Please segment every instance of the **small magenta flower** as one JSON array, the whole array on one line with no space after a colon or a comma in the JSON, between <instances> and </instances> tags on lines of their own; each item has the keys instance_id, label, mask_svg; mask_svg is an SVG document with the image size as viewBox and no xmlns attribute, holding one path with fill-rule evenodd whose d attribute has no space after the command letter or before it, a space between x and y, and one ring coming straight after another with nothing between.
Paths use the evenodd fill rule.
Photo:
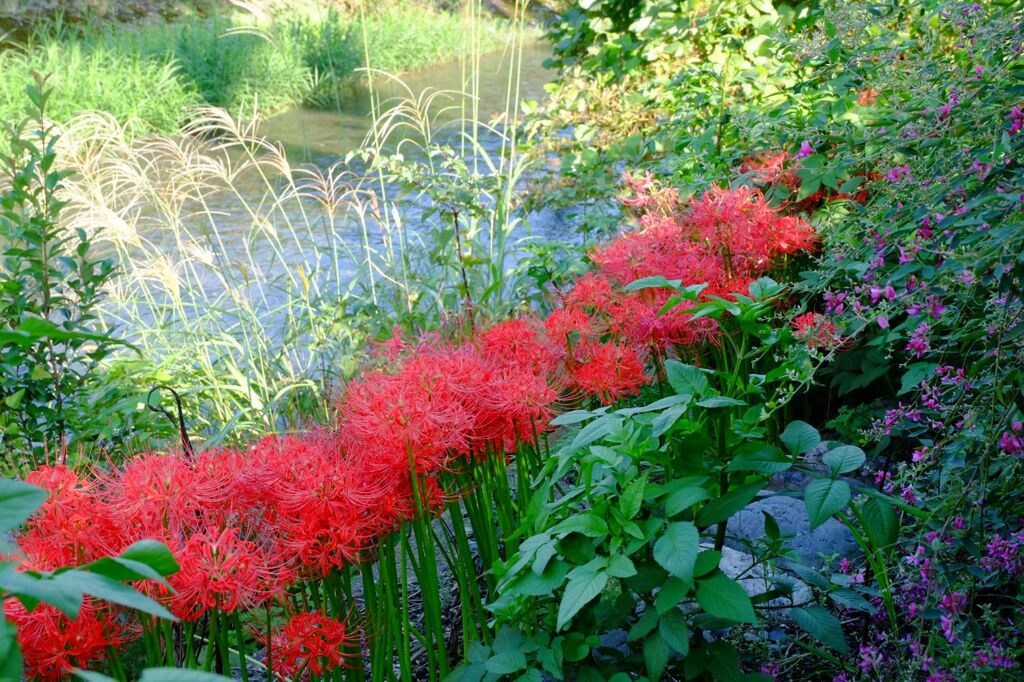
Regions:
<instances>
[{"instance_id":1,"label":"small magenta flower","mask_svg":"<svg viewBox=\"0 0 1024 682\"><path fill-rule=\"evenodd\" d=\"M807 140L803 140L801 144L799 149L795 157L796 159L800 159L808 157L814 154L814 149Z\"/></svg>"},{"instance_id":2,"label":"small magenta flower","mask_svg":"<svg viewBox=\"0 0 1024 682\"><path fill-rule=\"evenodd\" d=\"M928 323L922 322L915 330L906 346L906 350L911 353L917 358L921 357L930 350L930 327Z\"/></svg>"},{"instance_id":3,"label":"small magenta flower","mask_svg":"<svg viewBox=\"0 0 1024 682\"><path fill-rule=\"evenodd\" d=\"M1018 106L1011 108L1011 112L1003 118L1011 122L1009 133L1010 137L1016 135L1024 126L1024 111Z\"/></svg>"}]
</instances>

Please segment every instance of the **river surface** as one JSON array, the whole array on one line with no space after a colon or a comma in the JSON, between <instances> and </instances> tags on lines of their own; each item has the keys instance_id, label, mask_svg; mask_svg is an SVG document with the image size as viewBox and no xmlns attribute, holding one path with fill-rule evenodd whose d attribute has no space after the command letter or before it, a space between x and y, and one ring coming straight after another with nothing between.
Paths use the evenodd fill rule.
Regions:
<instances>
[{"instance_id":1,"label":"river surface","mask_svg":"<svg viewBox=\"0 0 1024 682\"><path fill-rule=\"evenodd\" d=\"M525 99L540 100L545 96L544 86L554 78L554 72L543 67L543 62L552 55L548 44L536 43L522 47L516 64L510 51L485 54L480 57L475 88L468 78L463 64L455 61L400 75L404 87L395 79L379 74L373 76L373 85L382 108L411 93L418 98L429 91L468 92L476 90L476 118L486 123L499 113L510 111L517 102ZM283 145L292 161L328 166L364 143L374 112L370 87L364 83L350 89L340 97L331 111L297 108L271 118L264 126L263 135ZM473 117L472 104L454 95L439 97L433 109L434 129L442 138L453 131L458 119ZM518 73L518 95L510 83L510 70Z\"/></svg>"},{"instance_id":2,"label":"river surface","mask_svg":"<svg viewBox=\"0 0 1024 682\"><path fill-rule=\"evenodd\" d=\"M407 295L419 296L418 273L403 262L403 253L430 266L431 252L446 235L427 195L361 177L365 168L348 154L367 145L374 118L402 98L424 99L436 92L475 93L475 97L440 95L434 99L424 130L400 129L379 146L383 154L398 149L413 162L426 159L422 145L425 130L433 145L450 145L469 168L486 169L509 152L508 132L500 114L519 110L513 105L524 100L542 100L554 73L542 67L551 52L547 44L531 44L512 52L484 54L472 69L458 61L403 74L400 80L374 73L372 84L349 87L330 110L296 108L265 120L258 133L282 149L287 161L232 175L228 191L204 191L185 201L167 201L162 189L141 200L124 199L128 206L142 205L133 227L142 238L138 246L118 252L123 270L134 274L128 289L118 298L123 307L111 311L121 328L144 336L158 330L193 336L222 334L236 336L242 328L261 328L257 336L276 336L295 322L296 309L309 314L322 303L353 292L385 310L402 302L379 299L373 286L391 277ZM512 268L525 245L534 240L572 239L571 221L553 210L515 216L503 243L482 229L483 257ZM192 182L196 174L221 162L205 161L192 169L161 173ZM463 142L474 128L477 148ZM325 208L335 195L344 197L334 208ZM238 147L227 156L243 154ZM334 191L334 180L345 189Z\"/></svg>"}]
</instances>

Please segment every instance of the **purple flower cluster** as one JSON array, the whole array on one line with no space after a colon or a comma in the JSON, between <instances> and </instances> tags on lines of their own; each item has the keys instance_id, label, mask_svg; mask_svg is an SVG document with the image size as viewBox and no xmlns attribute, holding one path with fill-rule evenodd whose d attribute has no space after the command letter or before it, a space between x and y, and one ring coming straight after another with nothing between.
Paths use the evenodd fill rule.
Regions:
<instances>
[{"instance_id":1,"label":"purple flower cluster","mask_svg":"<svg viewBox=\"0 0 1024 682\"><path fill-rule=\"evenodd\" d=\"M1019 576L1024 570L1024 528L1016 533L1010 534L1005 538L1000 534L996 534L986 547L986 555L980 561L981 567L991 572L1001 571L1011 576Z\"/></svg>"},{"instance_id":2,"label":"purple flower cluster","mask_svg":"<svg viewBox=\"0 0 1024 682\"><path fill-rule=\"evenodd\" d=\"M1000 449L1005 453L1012 456L1019 456L1024 455L1024 423L1016 420L1011 423L1011 429L1006 431L1001 435L1000 442Z\"/></svg>"}]
</instances>

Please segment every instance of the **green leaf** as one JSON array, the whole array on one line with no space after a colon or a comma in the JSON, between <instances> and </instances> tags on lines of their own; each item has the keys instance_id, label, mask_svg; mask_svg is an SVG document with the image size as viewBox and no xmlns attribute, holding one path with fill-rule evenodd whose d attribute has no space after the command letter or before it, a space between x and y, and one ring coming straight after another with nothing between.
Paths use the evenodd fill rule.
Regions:
<instances>
[{"instance_id":1,"label":"green leaf","mask_svg":"<svg viewBox=\"0 0 1024 682\"><path fill-rule=\"evenodd\" d=\"M603 518L592 512L586 512L579 514L575 514L557 524L549 531L551 535L561 538L573 532L579 533L589 537L600 537L608 534L608 524Z\"/></svg>"},{"instance_id":2,"label":"green leaf","mask_svg":"<svg viewBox=\"0 0 1024 682\"><path fill-rule=\"evenodd\" d=\"M569 446L569 450L576 451L608 435L621 426L621 419L613 417L609 415L603 415L586 425L578 432Z\"/></svg>"},{"instance_id":3,"label":"green leaf","mask_svg":"<svg viewBox=\"0 0 1024 682\"><path fill-rule=\"evenodd\" d=\"M744 406L748 404L744 401L724 396L711 396L698 401L695 405L710 409L725 407L740 406Z\"/></svg>"},{"instance_id":4,"label":"green leaf","mask_svg":"<svg viewBox=\"0 0 1024 682\"><path fill-rule=\"evenodd\" d=\"M569 574L569 580L558 609L556 631L561 631L581 609L601 593L608 581L608 575L603 569L603 562L599 565L595 560L583 566L578 567Z\"/></svg>"},{"instance_id":5,"label":"green leaf","mask_svg":"<svg viewBox=\"0 0 1024 682\"><path fill-rule=\"evenodd\" d=\"M583 410L575 410L560 415L551 420L550 425L555 426L573 425L595 417L600 415L599 413Z\"/></svg>"},{"instance_id":6,"label":"green leaf","mask_svg":"<svg viewBox=\"0 0 1024 682\"><path fill-rule=\"evenodd\" d=\"M18 597L30 610L40 602L52 605L70 618L77 618L82 601L82 592L75 586L60 582L60 576L41 575L13 570L13 565L0 566L0 588Z\"/></svg>"},{"instance_id":7,"label":"green leaf","mask_svg":"<svg viewBox=\"0 0 1024 682\"><path fill-rule=\"evenodd\" d=\"M670 573L687 582L692 583L694 567L699 549L699 533L694 524L686 521L670 523L664 534L655 543L653 552L655 560Z\"/></svg>"},{"instance_id":8,"label":"green leaf","mask_svg":"<svg viewBox=\"0 0 1024 682\"><path fill-rule=\"evenodd\" d=\"M860 511L864 521L864 529L872 545L878 549L885 549L893 545L897 541L899 530L899 518L893 506L876 498L869 498L863 504Z\"/></svg>"},{"instance_id":9,"label":"green leaf","mask_svg":"<svg viewBox=\"0 0 1024 682\"><path fill-rule=\"evenodd\" d=\"M677 394L701 395L707 387L708 381L704 372L699 368L673 360L666 360L665 365L666 376L670 385Z\"/></svg>"},{"instance_id":10,"label":"green leaf","mask_svg":"<svg viewBox=\"0 0 1024 682\"><path fill-rule=\"evenodd\" d=\"M937 363L931 363L919 362L908 365L906 370L901 379L901 384L898 395L902 395L918 388L922 381L932 375L938 366Z\"/></svg>"},{"instance_id":11,"label":"green leaf","mask_svg":"<svg viewBox=\"0 0 1024 682\"><path fill-rule=\"evenodd\" d=\"M627 485L620 498L619 503L620 510L626 519L631 519L635 517L641 508L646 484L646 474L632 481Z\"/></svg>"},{"instance_id":12,"label":"green leaf","mask_svg":"<svg viewBox=\"0 0 1024 682\"><path fill-rule=\"evenodd\" d=\"M673 516L691 507L694 505L705 500L710 499L710 493L704 488L696 485L684 487L674 491L666 497L665 502L666 515Z\"/></svg>"},{"instance_id":13,"label":"green leaf","mask_svg":"<svg viewBox=\"0 0 1024 682\"><path fill-rule=\"evenodd\" d=\"M686 656L689 651L689 635L685 617L679 609L672 609L661 616L658 625L659 633L664 641L673 649L682 656Z\"/></svg>"},{"instance_id":14,"label":"green leaf","mask_svg":"<svg viewBox=\"0 0 1024 682\"><path fill-rule=\"evenodd\" d=\"M695 577L701 577L708 574L719 566L722 556L721 551L711 550L703 550L698 555L694 570Z\"/></svg>"},{"instance_id":15,"label":"green leaf","mask_svg":"<svg viewBox=\"0 0 1024 682\"><path fill-rule=\"evenodd\" d=\"M826 609L819 605L810 605L812 606L791 609L790 613L794 621L798 626L820 642L843 654L848 653L849 649L843 633L841 623Z\"/></svg>"},{"instance_id":16,"label":"green leaf","mask_svg":"<svg viewBox=\"0 0 1024 682\"><path fill-rule=\"evenodd\" d=\"M850 487L845 481L830 479L820 479L811 482L804 491L805 504L810 522L811 530L815 529L827 520L834 514L845 508L850 499Z\"/></svg>"},{"instance_id":17,"label":"green leaf","mask_svg":"<svg viewBox=\"0 0 1024 682\"><path fill-rule=\"evenodd\" d=\"M630 629L627 635L627 642L633 642L644 637L652 631L659 625L659 613L652 609L646 609L640 616Z\"/></svg>"},{"instance_id":18,"label":"green leaf","mask_svg":"<svg viewBox=\"0 0 1024 682\"><path fill-rule=\"evenodd\" d=\"M688 583L676 577L669 577L663 584L659 590L655 600L655 610L660 615L666 613L677 606L690 592L693 588L692 582Z\"/></svg>"},{"instance_id":19,"label":"green leaf","mask_svg":"<svg viewBox=\"0 0 1024 682\"><path fill-rule=\"evenodd\" d=\"M75 590L106 601L130 608L164 619L173 621L177 620L164 606L126 584L117 581L102 575L78 569L72 569L56 576L62 583L73 585Z\"/></svg>"},{"instance_id":20,"label":"green leaf","mask_svg":"<svg viewBox=\"0 0 1024 682\"><path fill-rule=\"evenodd\" d=\"M669 280L662 275L640 278L626 285L622 290L626 292L634 292L640 290L649 288L670 289L677 291L682 291L681 280Z\"/></svg>"},{"instance_id":21,"label":"green leaf","mask_svg":"<svg viewBox=\"0 0 1024 682\"><path fill-rule=\"evenodd\" d=\"M842 445L826 453L822 459L823 463L831 469L833 477L844 473L848 473L860 468L866 460L865 453L860 448L850 445Z\"/></svg>"},{"instance_id":22,"label":"green leaf","mask_svg":"<svg viewBox=\"0 0 1024 682\"><path fill-rule=\"evenodd\" d=\"M697 584L696 597L699 604L704 611L713 616L731 621L751 623L756 622L756 616L750 598L741 585L720 571L716 571L706 578L700 579Z\"/></svg>"},{"instance_id":23,"label":"green leaf","mask_svg":"<svg viewBox=\"0 0 1024 682\"><path fill-rule=\"evenodd\" d=\"M25 394L25 388L21 388L5 398L4 401L6 405L12 409L16 409L20 406Z\"/></svg>"},{"instance_id":24,"label":"green leaf","mask_svg":"<svg viewBox=\"0 0 1024 682\"><path fill-rule=\"evenodd\" d=\"M608 570L607 570L609 577L622 578L627 578L637 575L637 570L634 564L630 558L624 555L614 555L609 558Z\"/></svg>"},{"instance_id":25,"label":"green leaf","mask_svg":"<svg viewBox=\"0 0 1024 682\"><path fill-rule=\"evenodd\" d=\"M510 674L516 672L525 668L527 662L525 654L521 651L516 649L507 649L493 655L486 661L484 665L487 671L494 674Z\"/></svg>"},{"instance_id":26,"label":"green leaf","mask_svg":"<svg viewBox=\"0 0 1024 682\"><path fill-rule=\"evenodd\" d=\"M727 471L750 471L769 474L775 474L788 470L793 464L792 459L776 446L761 442L759 443L748 443L738 447L735 455L727 467Z\"/></svg>"},{"instance_id":27,"label":"green leaf","mask_svg":"<svg viewBox=\"0 0 1024 682\"><path fill-rule=\"evenodd\" d=\"M44 503L48 495L46 491L38 487L19 481L8 479L0 478L0 531L7 531L15 529L22 523Z\"/></svg>"},{"instance_id":28,"label":"green leaf","mask_svg":"<svg viewBox=\"0 0 1024 682\"><path fill-rule=\"evenodd\" d=\"M808 424L802 421L794 421L789 424L780 436L782 442L793 455L799 455L804 454L818 445L821 441L818 431Z\"/></svg>"},{"instance_id":29,"label":"green leaf","mask_svg":"<svg viewBox=\"0 0 1024 682\"><path fill-rule=\"evenodd\" d=\"M4 618L0 616L0 680L21 680L23 675L23 659L16 638L16 627Z\"/></svg>"},{"instance_id":30,"label":"green leaf","mask_svg":"<svg viewBox=\"0 0 1024 682\"><path fill-rule=\"evenodd\" d=\"M654 632L645 639L643 646L643 653L648 677L653 680L659 680L663 673L668 662L671 652L669 646L661 636L659 632Z\"/></svg>"},{"instance_id":31,"label":"green leaf","mask_svg":"<svg viewBox=\"0 0 1024 682\"><path fill-rule=\"evenodd\" d=\"M180 568L167 547L158 541L141 541L134 544L118 557L105 557L85 565L80 568L121 582L145 579L151 579L169 587L164 577L174 573Z\"/></svg>"},{"instance_id":32,"label":"green leaf","mask_svg":"<svg viewBox=\"0 0 1024 682\"><path fill-rule=\"evenodd\" d=\"M760 479L750 483L746 484L729 492L725 495L708 503L697 513L697 524L702 527L707 527L727 519L748 505L764 487L765 481Z\"/></svg>"}]
</instances>

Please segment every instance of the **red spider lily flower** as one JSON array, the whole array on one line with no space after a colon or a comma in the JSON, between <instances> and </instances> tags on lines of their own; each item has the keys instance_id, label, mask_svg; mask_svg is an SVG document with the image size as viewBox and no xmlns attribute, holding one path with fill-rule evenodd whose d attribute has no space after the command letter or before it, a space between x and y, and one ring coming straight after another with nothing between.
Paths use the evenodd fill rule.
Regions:
<instances>
[{"instance_id":1,"label":"red spider lily flower","mask_svg":"<svg viewBox=\"0 0 1024 682\"><path fill-rule=\"evenodd\" d=\"M91 599L86 598L76 619L72 620L53 607L45 604L38 605L30 614L18 600L10 599L4 601L4 615L17 629L17 639L22 651L27 678L45 682L70 679L73 668L88 669L104 658L108 647L120 647L131 639L130 633L117 615L96 605Z\"/></svg>"},{"instance_id":2,"label":"red spider lily flower","mask_svg":"<svg viewBox=\"0 0 1024 682\"><path fill-rule=\"evenodd\" d=\"M489 373L486 384L489 390L480 394L475 402L477 425L473 436L496 450L512 452L522 443L532 443L537 435L545 430L554 413L553 406L557 398L557 393L549 384L546 378L517 366L499 366Z\"/></svg>"},{"instance_id":3,"label":"red spider lily flower","mask_svg":"<svg viewBox=\"0 0 1024 682\"><path fill-rule=\"evenodd\" d=\"M596 336L595 322L588 314L578 307L568 306L554 309L544 322L545 328L552 342L553 347L558 348L559 355L563 356L570 346Z\"/></svg>"},{"instance_id":4,"label":"red spider lily flower","mask_svg":"<svg viewBox=\"0 0 1024 682\"><path fill-rule=\"evenodd\" d=\"M643 361L634 347L609 342L587 343L579 350L578 359L570 368L570 373L575 384L585 393L596 397L604 404L610 404L623 397L637 394L641 386L649 382L650 378L645 374Z\"/></svg>"},{"instance_id":5,"label":"red spider lily flower","mask_svg":"<svg viewBox=\"0 0 1024 682\"><path fill-rule=\"evenodd\" d=\"M741 186L731 190L713 186L691 205L687 213L687 220L711 252L719 255L728 277L754 277L768 269L776 259L781 256L812 248L817 243L817 237L812 228L799 218L782 216L777 210L768 205L762 193L748 186Z\"/></svg>"},{"instance_id":6,"label":"red spider lily flower","mask_svg":"<svg viewBox=\"0 0 1024 682\"><path fill-rule=\"evenodd\" d=\"M774 186L783 185L793 192L800 187L800 180L795 171L799 168L799 163L791 162L790 154L784 150L777 153L763 152L751 157L744 159L739 168L740 172L753 178L756 183Z\"/></svg>"},{"instance_id":7,"label":"red spider lily flower","mask_svg":"<svg viewBox=\"0 0 1024 682\"><path fill-rule=\"evenodd\" d=\"M229 527L219 532L206 530L193 534L174 555L182 569L167 579L176 592L168 600L172 612L182 620L195 621L210 609L230 612L240 608L253 608L282 593L284 588L292 579L285 562L275 558L275 553L257 543L243 539L238 529Z\"/></svg>"},{"instance_id":8,"label":"red spider lily flower","mask_svg":"<svg viewBox=\"0 0 1024 682\"><path fill-rule=\"evenodd\" d=\"M308 679L313 675L321 675L337 668L343 664L346 654L345 649L358 643L358 638L350 631L345 622L336 620L318 612L296 614L282 627L271 635L269 642L264 642L269 648L273 673L292 679Z\"/></svg>"},{"instance_id":9,"label":"red spider lily flower","mask_svg":"<svg viewBox=\"0 0 1024 682\"><path fill-rule=\"evenodd\" d=\"M219 503L227 499L231 489L223 482L197 475L194 464L179 454L143 454L127 464L119 475L109 476L105 482L106 494L120 522L129 534L137 538L163 539L180 536L185 530L197 524L211 503Z\"/></svg>"},{"instance_id":10,"label":"red spider lily flower","mask_svg":"<svg viewBox=\"0 0 1024 682\"><path fill-rule=\"evenodd\" d=\"M816 312L807 312L793 319L792 323L795 337L806 344L809 349L831 349L841 345L841 338L834 323L824 315Z\"/></svg>"},{"instance_id":11,"label":"red spider lily flower","mask_svg":"<svg viewBox=\"0 0 1024 682\"><path fill-rule=\"evenodd\" d=\"M392 326L392 337L385 341L371 341L372 345L378 354L389 360L393 361L409 348L408 344L403 337L403 329L397 324Z\"/></svg>"},{"instance_id":12,"label":"red spider lily flower","mask_svg":"<svg viewBox=\"0 0 1024 682\"><path fill-rule=\"evenodd\" d=\"M634 175L627 171L623 175L622 181L629 193L620 202L625 206L647 212L654 212L664 214L670 214L678 205L678 191L672 187L666 187L656 180L650 172L646 172L642 177Z\"/></svg>"},{"instance_id":13,"label":"red spider lily flower","mask_svg":"<svg viewBox=\"0 0 1024 682\"><path fill-rule=\"evenodd\" d=\"M379 537L412 516L411 501L395 501L403 495L409 497L409 491L395 493L401 485L398 476L408 477L407 464L398 469L384 470L377 459L364 450L359 458L342 452L337 434L314 432L301 437L281 437L262 441L259 447L260 475L265 484L275 489L264 514L268 524L275 528L282 553L295 559L307 575L322 576L355 560Z\"/></svg>"},{"instance_id":14,"label":"red spider lily flower","mask_svg":"<svg viewBox=\"0 0 1024 682\"><path fill-rule=\"evenodd\" d=\"M64 566L77 566L120 551L129 544L109 507L99 495L95 481L82 478L63 465L42 467L27 474L26 481L49 491L49 496L40 508L27 522L18 536L18 542L32 568L38 570L55 570Z\"/></svg>"},{"instance_id":15,"label":"red spider lily flower","mask_svg":"<svg viewBox=\"0 0 1024 682\"><path fill-rule=\"evenodd\" d=\"M475 339L480 355L490 363L520 368L539 376L546 375L551 371L556 363L558 355L540 334L542 330L539 324L532 320L512 319L498 323L483 331L476 334Z\"/></svg>"}]
</instances>

